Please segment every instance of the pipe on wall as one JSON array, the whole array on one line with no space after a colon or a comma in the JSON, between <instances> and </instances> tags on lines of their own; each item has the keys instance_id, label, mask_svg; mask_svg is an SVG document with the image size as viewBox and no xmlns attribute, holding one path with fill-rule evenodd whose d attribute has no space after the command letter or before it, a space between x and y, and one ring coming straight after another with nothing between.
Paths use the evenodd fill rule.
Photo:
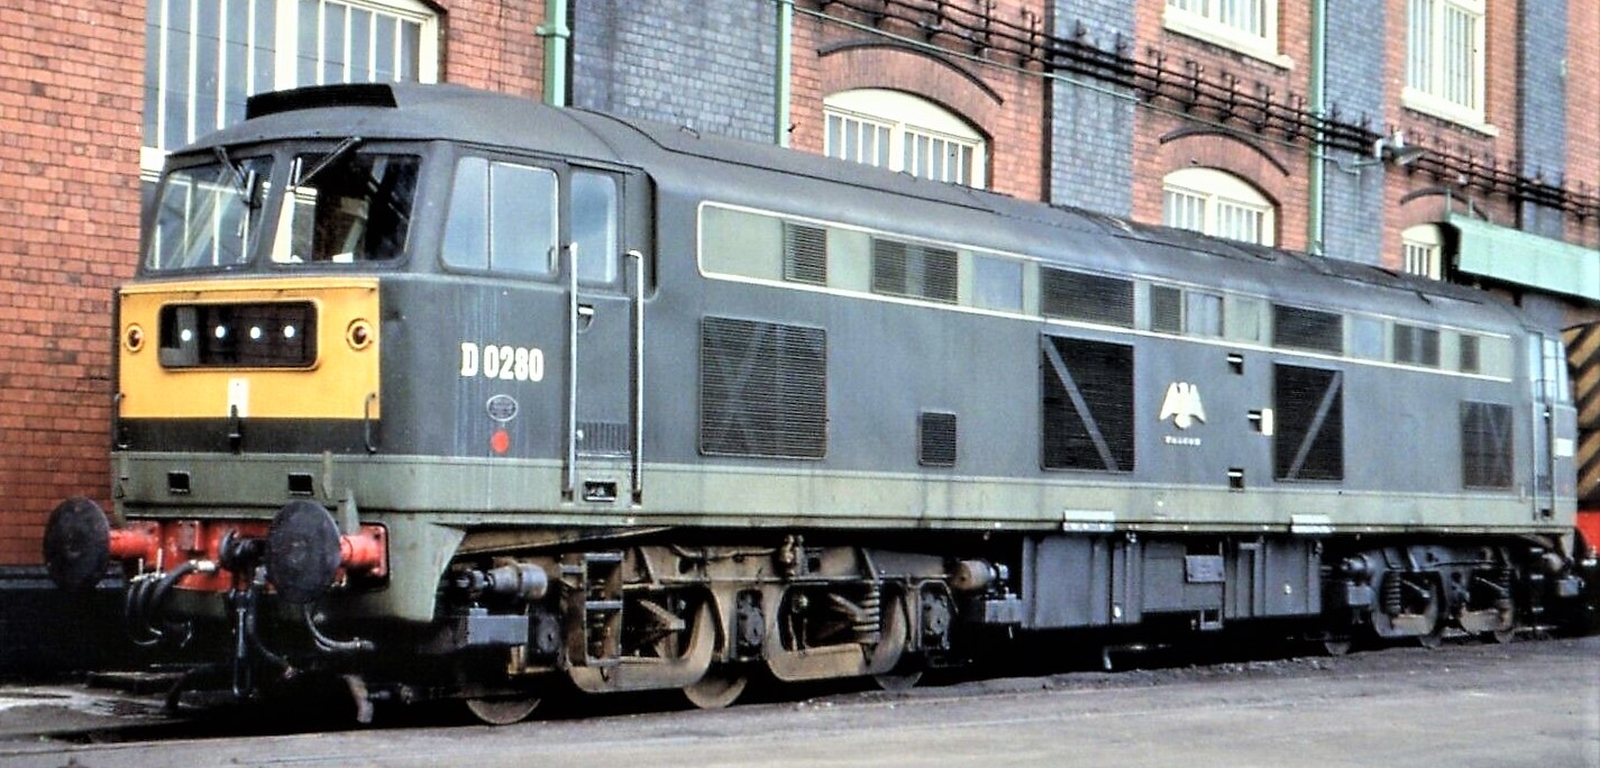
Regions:
<instances>
[{"instance_id":1,"label":"pipe on wall","mask_svg":"<svg viewBox=\"0 0 1600 768\"><path fill-rule=\"evenodd\" d=\"M568 0L546 0L546 22L537 28L536 34L544 40L544 102L553 106L566 106L568 85L568 47L571 36L569 17Z\"/></svg>"},{"instance_id":2,"label":"pipe on wall","mask_svg":"<svg viewBox=\"0 0 1600 768\"><path fill-rule=\"evenodd\" d=\"M776 144L781 147L789 147L789 128L791 120L790 105L792 93L792 60L794 0L777 0L776 42L775 108L774 112Z\"/></svg>"},{"instance_id":3,"label":"pipe on wall","mask_svg":"<svg viewBox=\"0 0 1600 768\"><path fill-rule=\"evenodd\" d=\"M1312 159L1308 182L1308 244L1307 251L1314 256L1324 256L1326 165L1328 158L1324 125L1326 118L1326 81L1327 73L1326 50L1327 20L1327 0L1311 0L1311 17L1309 108L1316 125L1312 143Z\"/></svg>"}]
</instances>

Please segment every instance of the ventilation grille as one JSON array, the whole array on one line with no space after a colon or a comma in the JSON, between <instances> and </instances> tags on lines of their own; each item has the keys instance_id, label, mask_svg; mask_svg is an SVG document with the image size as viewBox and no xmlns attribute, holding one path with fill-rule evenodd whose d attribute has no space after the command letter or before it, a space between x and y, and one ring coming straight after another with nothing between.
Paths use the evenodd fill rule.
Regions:
<instances>
[{"instance_id":1,"label":"ventilation grille","mask_svg":"<svg viewBox=\"0 0 1600 768\"><path fill-rule=\"evenodd\" d=\"M819 459L826 454L827 405L826 333L820 329L707 316L702 320L700 374L701 411L700 444L704 454Z\"/></svg>"},{"instance_id":2,"label":"ventilation grille","mask_svg":"<svg viewBox=\"0 0 1600 768\"><path fill-rule=\"evenodd\" d=\"M1048 317L1080 320L1123 327L1132 327L1134 322L1134 287L1131 280L1046 268L1041 270L1041 312Z\"/></svg>"},{"instance_id":3,"label":"ventilation grille","mask_svg":"<svg viewBox=\"0 0 1600 768\"><path fill-rule=\"evenodd\" d=\"M1511 406L1477 402L1463 402L1461 412L1463 485L1468 488L1510 488L1513 484L1513 437L1512 411Z\"/></svg>"},{"instance_id":4,"label":"ventilation grille","mask_svg":"<svg viewBox=\"0 0 1600 768\"><path fill-rule=\"evenodd\" d=\"M1274 399L1277 415L1274 442L1275 477L1279 480L1341 480L1343 475L1342 404L1342 372L1277 364L1274 368Z\"/></svg>"},{"instance_id":5,"label":"ventilation grille","mask_svg":"<svg viewBox=\"0 0 1600 768\"><path fill-rule=\"evenodd\" d=\"M578 444L578 452L583 455L598 456L623 456L631 454L629 425L625 423L590 421L580 421L578 425L581 437Z\"/></svg>"},{"instance_id":6,"label":"ventilation grille","mask_svg":"<svg viewBox=\"0 0 1600 768\"><path fill-rule=\"evenodd\" d=\"M919 419L919 465L936 467L954 467L957 457L957 415L949 413L922 412Z\"/></svg>"},{"instance_id":7,"label":"ventilation grille","mask_svg":"<svg viewBox=\"0 0 1600 768\"><path fill-rule=\"evenodd\" d=\"M1152 331L1171 333L1181 333L1183 329L1182 304L1182 293L1180 289L1162 286L1151 286L1150 291L1150 321Z\"/></svg>"},{"instance_id":8,"label":"ventilation grille","mask_svg":"<svg viewBox=\"0 0 1600 768\"><path fill-rule=\"evenodd\" d=\"M826 285L828 277L826 229L786 222L783 227L784 239L784 280L817 285Z\"/></svg>"},{"instance_id":9,"label":"ventilation grille","mask_svg":"<svg viewBox=\"0 0 1600 768\"><path fill-rule=\"evenodd\" d=\"M1273 306L1273 342L1275 346L1341 354L1343 347L1343 318L1339 314L1277 304Z\"/></svg>"},{"instance_id":10,"label":"ventilation grille","mask_svg":"<svg viewBox=\"0 0 1600 768\"><path fill-rule=\"evenodd\" d=\"M952 304L957 302L958 255L957 251L880 239L873 239L873 291L877 293L924 299Z\"/></svg>"},{"instance_id":11,"label":"ventilation grille","mask_svg":"<svg viewBox=\"0 0 1600 768\"><path fill-rule=\"evenodd\" d=\"M1042 461L1044 468L1099 470L1128 472L1134 470L1134 354L1131 346L1047 336L1043 338L1041 371L1043 380Z\"/></svg>"}]
</instances>

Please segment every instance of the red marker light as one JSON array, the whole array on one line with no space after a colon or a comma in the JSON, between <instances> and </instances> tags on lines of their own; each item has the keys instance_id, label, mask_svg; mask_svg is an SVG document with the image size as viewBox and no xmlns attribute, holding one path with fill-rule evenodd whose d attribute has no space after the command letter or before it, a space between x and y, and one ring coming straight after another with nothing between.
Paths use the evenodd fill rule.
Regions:
<instances>
[{"instance_id":1,"label":"red marker light","mask_svg":"<svg viewBox=\"0 0 1600 768\"><path fill-rule=\"evenodd\" d=\"M510 449L510 437L507 431L500 429L495 431L491 437L491 447L495 454L504 454Z\"/></svg>"}]
</instances>

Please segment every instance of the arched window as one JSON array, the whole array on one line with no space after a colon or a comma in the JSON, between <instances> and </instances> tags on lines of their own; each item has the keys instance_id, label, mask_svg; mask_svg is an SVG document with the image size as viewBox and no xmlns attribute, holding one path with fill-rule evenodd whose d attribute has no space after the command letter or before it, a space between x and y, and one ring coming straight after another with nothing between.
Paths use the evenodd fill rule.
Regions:
<instances>
[{"instance_id":1,"label":"arched window","mask_svg":"<svg viewBox=\"0 0 1600 768\"><path fill-rule=\"evenodd\" d=\"M828 156L906 172L925 178L977 187L985 187L986 147L983 137L961 117L929 101L903 92L880 89L855 89L834 94L823 100L826 125L824 151Z\"/></svg>"},{"instance_id":2,"label":"arched window","mask_svg":"<svg viewBox=\"0 0 1600 768\"><path fill-rule=\"evenodd\" d=\"M1408 273L1438 279L1442 278L1442 240L1438 224L1422 224L1407 228L1401 233L1403 253L1402 270Z\"/></svg>"},{"instance_id":3,"label":"arched window","mask_svg":"<svg viewBox=\"0 0 1600 768\"><path fill-rule=\"evenodd\" d=\"M1238 177L1220 170L1205 168L1187 168L1170 173L1164 179L1163 223L1169 226L1197 231L1211 235L1264 245L1275 245L1276 211L1271 202L1256 189Z\"/></svg>"}]
</instances>

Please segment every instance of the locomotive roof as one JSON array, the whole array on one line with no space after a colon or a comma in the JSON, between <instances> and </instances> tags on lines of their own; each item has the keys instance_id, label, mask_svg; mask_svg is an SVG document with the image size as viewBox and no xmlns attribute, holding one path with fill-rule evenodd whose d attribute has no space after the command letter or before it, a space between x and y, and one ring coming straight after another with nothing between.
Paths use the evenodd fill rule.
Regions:
<instances>
[{"instance_id":1,"label":"locomotive roof","mask_svg":"<svg viewBox=\"0 0 1600 768\"><path fill-rule=\"evenodd\" d=\"M975 213L1049 227L1071 240L1093 240L1103 250L1112 241L1128 256L1151 250L1201 254L1241 263L1271 263L1283 268L1431 296L1484 304L1486 293L1475 289L1394 272L1365 264L1206 236L1190 231L1143 224L1083 210L1018 200L1002 194L928 180L769 145L705 134L690 127L614 116L575 108L553 108L528 98L446 84L395 83L317 86L258 95L250 99L247 120L201 139L194 147L236 146L286 138L343 138L351 136L408 140L450 140L490 146L537 148L540 152L643 168L653 174L687 174L699 188L711 182L703 163L715 163L831 183L967 209ZM694 169L673 168L685 164L672 156L695 158Z\"/></svg>"}]
</instances>

